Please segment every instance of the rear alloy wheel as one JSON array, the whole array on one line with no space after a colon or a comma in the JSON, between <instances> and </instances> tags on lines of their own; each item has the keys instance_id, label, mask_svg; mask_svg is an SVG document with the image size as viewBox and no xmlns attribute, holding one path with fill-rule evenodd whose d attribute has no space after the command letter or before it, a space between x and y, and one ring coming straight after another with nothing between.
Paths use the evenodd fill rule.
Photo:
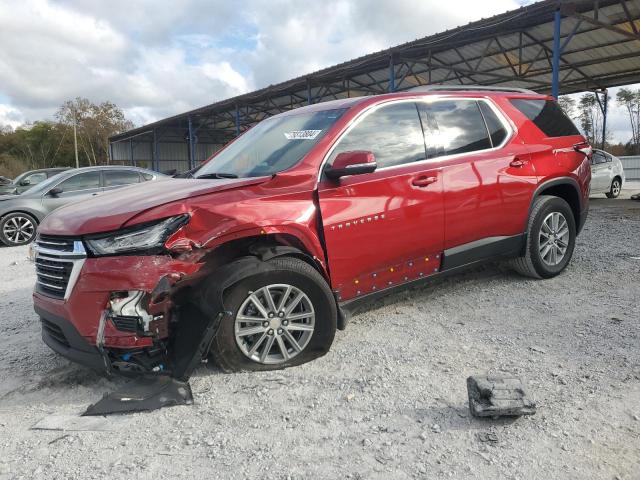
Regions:
<instances>
[{"instance_id":1,"label":"rear alloy wheel","mask_svg":"<svg viewBox=\"0 0 640 480\"><path fill-rule=\"evenodd\" d=\"M609 192L605 193L608 198L617 198L619 195L621 191L621 182L619 178L614 178L614 179L611 184Z\"/></svg>"},{"instance_id":2,"label":"rear alloy wheel","mask_svg":"<svg viewBox=\"0 0 640 480\"><path fill-rule=\"evenodd\" d=\"M8 246L18 246L30 243L35 237L37 224L34 218L28 214L20 213L13 213L5 216L0 222L0 240Z\"/></svg>"},{"instance_id":3,"label":"rear alloy wheel","mask_svg":"<svg viewBox=\"0 0 640 480\"><path fill-rule=\"evenodd\" d=\"M543 195L535 199L530 215L526 233L526 239L524 255L513 260L512 265L520 274L534 278L551 278L561 273L568 264L572 256L575 245L576 233L576 226L572 210L566 201L559 197Z\"/></svg>"},{"instance_id":4,"label":"rear alloy wheel","mask_svg":"<svg viewBox=\"0 0 640 480\"><path fill-rule=\"evenodd\" d=\"M548 266L554 267L561 263L565 256L568 248L570 239L568 223L562 212L552 212L546 216L542 223L539 233L538 246L541 260Z\"/></svg>"}]
</instances>

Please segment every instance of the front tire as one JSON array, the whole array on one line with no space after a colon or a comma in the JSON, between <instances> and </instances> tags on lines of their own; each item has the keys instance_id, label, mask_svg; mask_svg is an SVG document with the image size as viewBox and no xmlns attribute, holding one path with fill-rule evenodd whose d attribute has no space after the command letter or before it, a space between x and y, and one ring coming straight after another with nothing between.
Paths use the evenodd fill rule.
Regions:
<instances>
[{"instance_id":1,"label":"front tire","mask_svg":"<svg viewBox=\"0 0 640 480\"><path fill-rule=\"evenodd\" d=\"M0 221L0 241L8 246L16 246L25 245L33 241L36 234L37 222L31 215L24 213L11 213L4 216Z\"/></svg>"},{"instance_id":2,"label":"front tire","mask_svg":"<svg viewBox=\"0 0 640 480\"><path fill-rule=\"evenodd\" d=\"M614 178L611 184L609 192L606 193L607 198L617 198L619 195L621 191L621 180L617 177L615 178Z\"/></svg>"},{"instance_id":3,"label":"front tire","mask_svg":"<svg viewBox=\"0 0 640 480\"><path fill-rule=\"evenodd\" d=\"M279 257L269 260L269 270L245 278L228 289L224 297L225 308L234 313L222 322L211 346L210 355L215 363L225 372L275 370L302 364L324 355L329 349L334 339L337 320L337 307L330 288L318 271L304 261L289 257Z\"/></svg>"},{"instance_id":4,"label":"front tire","mask_svg":"<svg viewBox=\"0 0 640 480\"><path fill-rule=\"evenodd\" d=\"M572 210L566 201L558 197L543 195L535 199L529 219L526 235L526 241L524 255L512 261L512 265L517 272L525 276L539 279L544 278L551 278L561 273L567 266L571 258L575 247L576 234L576 225Z\"/></svg>"}]
</instances>

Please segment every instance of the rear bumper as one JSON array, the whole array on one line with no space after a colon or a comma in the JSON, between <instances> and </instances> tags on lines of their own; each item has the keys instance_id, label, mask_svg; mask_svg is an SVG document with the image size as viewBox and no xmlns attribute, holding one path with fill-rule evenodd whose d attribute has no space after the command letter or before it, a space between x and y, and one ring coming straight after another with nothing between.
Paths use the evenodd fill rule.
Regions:
<instances>
[{"instance_id":1,"label":"rear bumper","mask_svg":"<svg viewBox=\"0 0 640 480\"><path fill-rule=\"evenodd\" d=\"M105 365L103 359L98 350L95 346L90 345L87 341L68 320L55 315L35 305L34 309L40 317L42 325L42 339L47 346L57 353L72 361L97 370L105 370Z\"/></svg>"}]
</instances>

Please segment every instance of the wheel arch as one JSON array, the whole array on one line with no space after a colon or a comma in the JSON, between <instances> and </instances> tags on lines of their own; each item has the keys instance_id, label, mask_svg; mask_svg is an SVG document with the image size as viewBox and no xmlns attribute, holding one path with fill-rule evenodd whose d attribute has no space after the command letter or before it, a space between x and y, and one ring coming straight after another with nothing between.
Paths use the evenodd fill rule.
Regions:
<instances>
[{"instance_id":1,"label":"wheel arch","mask_svg":"<svg viewBox=\"0 0 640 480\"><path fill-rule=\"evenodd\" d=\"M28 215L33 218L36 222L36 226L40 224L42 220L36 213L31 211L27 209L18 209L14 210L11 210L0 214L0 221L8 215L15 214L24 214Z\"/></svg>"},{"instance_id":2,"label":"wheel arch","mask_svg":"<svg viewBox=\"0 0 640 480\"><path fill-rule=\"evenodd\" d=\"M252 256L264 262L276 257L289 256L298 258L307 263L317 270L329 284L329 275L323 261L310 251L302 240L293 234L280 232L282 233L268 233L256 235L252 234L222 242L214 248L204 257L204 261L218 267L234 261L240 258Z\"/></svg>"},{"instance_id":3,"label":"wheel arch","mask_svg":"<svg viewBox=\"0 0 640 480\"><path fill-rule=\"evenodd\" d=\"M536 198L542 195L549 195L561 198L567 202L571 208L578 231L583 223L581 216L584 210L580 194L580 189L578 183L575 179L568 177L561 177L552 179L544 182L536 189L532 197L529 209L529 215L531 214Z\"/></svg>"}]
</instances>

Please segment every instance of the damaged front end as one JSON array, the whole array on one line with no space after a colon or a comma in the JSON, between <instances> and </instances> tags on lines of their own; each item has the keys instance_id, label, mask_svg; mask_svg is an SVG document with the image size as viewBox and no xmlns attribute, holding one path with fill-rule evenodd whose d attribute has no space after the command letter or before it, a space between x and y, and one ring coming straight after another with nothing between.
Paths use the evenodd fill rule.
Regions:
<instances>
[{"instance_id":1,"label":"damaged front end","mask_svg":"<svg viewBox=\"0 0 640 480\"><path fill-rule=\"evenodd\" d=\"M184 276L177 274L166 274L161 279L151 293L138 290L113 292L106 309L101 317L96 340L96 344L108 373L114 373L136 378L120 389L107 395L102 399L88 408L84 415L100 415L157 409L168 406L192 404L193 399L188 380L193 371L204 357L222 316L221 312L209 318L182 292L188 282L176 286ZM123 350L106 346L105 333L108 324L120 331L133 333L138 337L151 340L151 345L142 348ZM177 296L183 299L180 306L173 301Z\"/></svg>"}]
</instances>

